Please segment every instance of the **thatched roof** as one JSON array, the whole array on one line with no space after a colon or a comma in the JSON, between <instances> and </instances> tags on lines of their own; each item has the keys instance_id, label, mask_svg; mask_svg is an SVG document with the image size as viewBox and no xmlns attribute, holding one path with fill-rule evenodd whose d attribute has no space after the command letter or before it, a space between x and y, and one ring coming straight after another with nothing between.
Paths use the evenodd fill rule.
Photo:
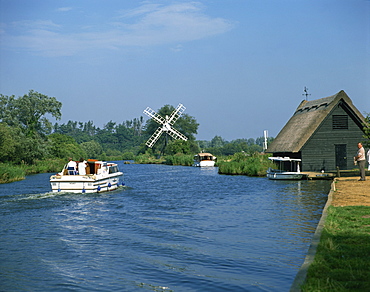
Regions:
<instances>
[{"instance_id":1,"label":"thatched roof","mask_svg":"<svg viewBox=\"0 0 370 292\"><path fill-rule=\"evenodd\" d=\"M278 135L268 147L266 151L271 153L282 152L299 152L308 140L318 128L324 120L335 108L340 103L346 110L354 121L361 127L363 126L360 124L365 122L363 115L359 112L345 92L342 90L335 95L315 100L309 101L303 100L293 115Z\"/></svg>"}]
</instances>

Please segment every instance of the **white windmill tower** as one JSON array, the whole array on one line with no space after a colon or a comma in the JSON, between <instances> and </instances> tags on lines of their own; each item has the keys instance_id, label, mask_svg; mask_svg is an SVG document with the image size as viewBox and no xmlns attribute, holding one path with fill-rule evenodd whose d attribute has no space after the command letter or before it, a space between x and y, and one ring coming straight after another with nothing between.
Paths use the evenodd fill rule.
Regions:
<instances>
[{"instance_id":1,"label":"white windmill tower","mask_svg":"<svg viewBox=\"0 0 370 292\"><path fill-rule=\"evenodd\" d=\"M144 113L151 118L161 125L148 140L146 143L147 146L151 148L161 136L163 132L169 134L172 138L177 139L181 139L187 141L188 138L177 130L172 127L177 120L186 109L182 104L179 104L175 110L171 114L169 118L166 114L165 119L157 113L155 111L148 107L144 110Z\"/></svg>"}]
</instances>

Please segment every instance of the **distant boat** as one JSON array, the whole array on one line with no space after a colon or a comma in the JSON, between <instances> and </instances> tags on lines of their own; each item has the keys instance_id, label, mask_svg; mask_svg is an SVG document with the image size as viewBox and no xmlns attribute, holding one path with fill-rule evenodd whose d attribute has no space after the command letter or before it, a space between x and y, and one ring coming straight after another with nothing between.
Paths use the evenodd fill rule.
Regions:
<instances>
[{"instance_id":1,"label":"distant boat","mask_svg":"<svg viewBox=\"0 0 370 292\"><path fill-rule=\"evenodd\" d=\"M267 171L267 178L274 180L298 180L305 179L309 176L308 175L300 172L300 167L299 163L301 162L301 159L296 159L288 157L269 157L269 159L273 161L278 165L279 169L275 169L269 168Z\"/></svg>"},{"instance_id":2,"label":"distant boat","mask_svg":"<svg viewBox=\"0 0 370 292\"><path fill-rule=\"evenodd\" d=\"M215 164L217 158L210 153L198 153L198 154L194 156L194 162L193 166L200 167L213 167Z\"/></svg>"},{"instance_id":3,"label":"distant boat","mask_svg":"<svg viewBox=\"0 0 370 292\"><path fill-rule=\"evenodd\" d=\"M85 162L87 163L86 174L80 175L75 171L67 169L66 165L61 172L50 177L52 192L86 193L95 193L109 191L117 189L119 185L121 176L123 176L123 173L119 171L117 163L110 163L103 161L93 160L89 160Z\"/></svg>"}]
</instances>

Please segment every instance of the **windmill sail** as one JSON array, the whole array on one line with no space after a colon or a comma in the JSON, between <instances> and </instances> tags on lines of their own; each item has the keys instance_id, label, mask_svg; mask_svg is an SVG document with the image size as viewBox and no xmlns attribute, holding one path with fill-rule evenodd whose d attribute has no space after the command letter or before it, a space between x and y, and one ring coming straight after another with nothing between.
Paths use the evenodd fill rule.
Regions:
<instances>
[{"instance_id":1,"label":"windmill sail","mask_svg":"<svg viewBox=\"0 0 370 292\"><path fill-rule=\"evenodd\" d=\"M167 121L165 119L158 114L152 109L149 107L147 107L144 111L144 113L153 119L158 123L161 124L163 124Z\"/></svg>"},{"instance_id":2,"label":"windmill sail","mask_svg":"<svg viewBox=\"0 0 370 292\"><path fill-rule=\"evenodd\" d=\"M173 125L185 110L187 108L181 104L179 104L174 112L173 111L168 121L169 124Z\"/></svg>"},{"instance_id":3,"label":"windmill sail","mask_svg":"<svg viewBox=\"0 0 370 292\"><path fill-rule=\"evenodd\" d=\"M180 103L175 110L171 113L170 117L166 116L165 119L149 107L144 110L144 113L161 125L148 140L146 143L147 146L151 148L155 144L162 134L164 132L168 133L172 138L177 139L181 139L187 141L188 138L177 130L172 127L177 120L179 118L186 108Z\"/></svg>"},{"instance_id":4,"label":"windmill sail","mask_svg":"<svg viewBox=\"0 0 370 292\"><path fill-rule=\"evenodd\" d=\"M181 139L185 141L189 140L188 139L187 137L175 129L171 127L167 133L173 138L176 139Z\"/></svg>"},{"instance_id":5,"label":"windmill sail","mask_svg":"<svg viewBox=\"0 0 370 292\"><path fill-rule=\"evenodd\" d=\"M150 149L153 146L162 134L163 132L163 128L161 127L159 127L155 132L148 140L146 143L146 144Z\"/></svg>"}]
</instances>

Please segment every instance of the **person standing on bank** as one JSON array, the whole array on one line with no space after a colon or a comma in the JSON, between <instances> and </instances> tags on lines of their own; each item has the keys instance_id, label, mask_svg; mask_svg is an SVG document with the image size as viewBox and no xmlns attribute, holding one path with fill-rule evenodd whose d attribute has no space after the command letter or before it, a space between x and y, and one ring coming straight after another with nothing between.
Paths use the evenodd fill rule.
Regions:
<instances>
[{"instance_id":1,"label":"person standing on bank","mask_svg":"<svg viewBox=\"0 0 370 292\"><path fill-rule=\"evenodd\" d=\"M368 163L368 169L370 172L370 148L367 153Z\"/></svg>"},{"instance_id":2,"label":"person standing on bank","mask_svg":"<svg viewBox=\"0 0 370 292\"><path fill-rule=\"evenodd\" d=\"M362 143L358 143L358 151L356 156L354 157L357 162L360 172L361 179L360 177L359 181L364 181L366 180L365 175L365 163L366 165L365 151L362 145Z\"/></svg>"}]
</instances>

